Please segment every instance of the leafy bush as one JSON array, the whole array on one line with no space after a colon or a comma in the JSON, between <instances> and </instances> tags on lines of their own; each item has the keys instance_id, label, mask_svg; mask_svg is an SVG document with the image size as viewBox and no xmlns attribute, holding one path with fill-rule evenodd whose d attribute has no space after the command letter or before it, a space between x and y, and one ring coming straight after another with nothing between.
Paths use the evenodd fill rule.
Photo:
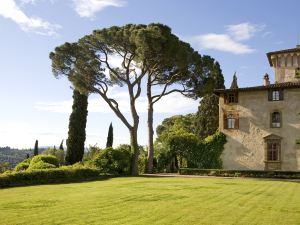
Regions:
<instances>
[{"instance_id":1,"label":"leafy bush","mask_svg":"<svg viewBox=\"0 0 300 225\"><path fill-rule=\"evenodd\" d=\"M55 156L49 155L36 155L38 156L34 156L30 162L28 169L41 169L54 168L59 166L59 162L57 158ZM54 166L49 166L52 165Z\"/></svg>"},{"instance_id":2,"label":"leafy bush","mask_svg":"<svg viewBox=\"0 0 300 225\"><path fill-rule=\"evenodd\" d=\"M56 168L56 166L52 164L41 161L39 161L36 163L30 164L29 169L33 170L36 169L47 169Z\"/></svg>"},{"instance_id":3,"label":"leafy bush","mask_svg":"<svg viewBox=\"0 0 300 225\"><path fill-rule=\"evenodd\" d=\"M11 172L6 172L0 175L0 187L7 187L18 186L38 184L47 184L54 183L69 182L87 180L104 177L100 175L100 170L96 169L86 168L82 168L62 167L60 168L51 169L35 170L30 170L18 172L15 171Z\"/></svg>"},{"instance_id":4,"label":"leafy bush","mask_svg":"<svg viewBox=\"0 0 300 225\"><path fill-rule=\"evenodd\" d=\"M130 170L130 166L131 156L130 150L127 148L120 147L115 149L111 148L108 148L101 151L94 161L95 166L100 169L101 172L109 174L129 174Z\"/></svg>"},{"instance_id":5,"label":"leafy bush","mask_svg":"<svg viewBox=\"0 0 300 225\"><path fill-rule=\"evenodd\" d=\"M65 162L65 155L64 150L60 149L52 148L50 148L48 149L42 152L44 153L41 154L46 155L50 155L55 156L58 160L60 165L63 165Z\"/></svg>"},{"instance_id":6,"label":"leafy bush","mask_svg":"<svg viewBox=\"0 0 300 225\"><path fill-rule=\"evenodd\" d=\"M273 178L300 179L300 171L275 171L255 170L233 170L213 169L207 169L187 168L179 168L179 173L183 175L193 175L208 176L212 176L233 177L245 177L266 178Z\"/></svg>"},{"instance_id":7,"label":"leafy bush","mask_svg":"<svg viewBox=\"0 0 300 225\"><path fill-rule=\"evenodd\" d=\"M14 170L17 171L22 171L28 169L29 166L32 158L27 158L29 159L26 159L21 162L15 166Z\"/></svg>"}]
</instances>

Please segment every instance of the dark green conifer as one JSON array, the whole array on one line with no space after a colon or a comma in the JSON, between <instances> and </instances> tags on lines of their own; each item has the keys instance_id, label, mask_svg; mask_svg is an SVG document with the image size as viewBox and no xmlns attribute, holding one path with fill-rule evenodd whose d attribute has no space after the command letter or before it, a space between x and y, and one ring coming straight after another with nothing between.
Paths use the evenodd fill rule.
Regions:
<instances>
[{"instance_id":1,"label":"dark green conifer","mask_svg":"<svg viewBox=\"0 0 300 225\"><path fill-rule=\"evenodd\" d=\"M34 148L34 156L38 155L39 154L38 149L38 140L36 140Z\"/></svg>"},{"instance_id":2,"label":"dark green conifer","mask_svg":"<svg viewBox=\"0 0 300 225\"><path fill-rule=\"evenodd\" d=\"M236 71L233 76L233 79L231 84L230 89L237 89L238 87L237 80Z\"/></svg>"},{"instance_id":3,"label":"dark green conifer","mask_svg":"<svg viewBox=\"0 0 300 225\"><path fill-rule=\"evenodd\" d=\"M64 150L63 145L64 140L62 140L60 145L59 148L60 150Z\"/></svg>"},{"instance_id":4,"label":"dark green conifer","mask_svg":"<svg viewBox=\"0 0 300 225\"><path fill-rule=\"evenodd\" d=\"M113 127L111 122L109 127L107 139L106 148L114 146L113 145Z\"/></svg>"},{"instance_id":5,"label":"dark green conifer","mask_svg":"<svg viewBox=\"0 0 300 225\"><path fill-rule=\"evenodd\" d=\"M68 139L66 140L67 150L65 160L67 164L73 164L82 160L84 153L84 145L86 137L86 132L85 132L88 110L87 111L88 103L88 99L87 95L82 94L78 91L74 89L73 96L73 101L72 112L70 116L69 123Z\"/></svg>"}]
</instances>

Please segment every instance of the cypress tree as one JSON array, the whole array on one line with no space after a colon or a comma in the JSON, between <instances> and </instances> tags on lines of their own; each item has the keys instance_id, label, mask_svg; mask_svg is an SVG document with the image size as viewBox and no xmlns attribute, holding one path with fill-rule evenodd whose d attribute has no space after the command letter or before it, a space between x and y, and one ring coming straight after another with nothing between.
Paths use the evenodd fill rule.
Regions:
<instances>
[{"instance_id":1,"label":"cypress tree","mask_svg":"<svg viewBox=\"0 0 300 225\"><path fill-rule=\"evenodd\" d=\"M34 156L38 155L38 140L35 141L34 150Z\"/></svg>"},{"instance_id":2,"label":"cypress tree","mask_svg":"<svg viewBox=\"0 0 300 225\"><path fill-rule=\"evenodd\" d=\"M84 153L84 145L86 137L86 132L85 132L88 110L87 111L88 103L88 99L87 95L82 94L75 89L73 92L73 101L72 112L70 116L69 123L68 139L66 140L67 150L65 160L67 164L73 164L82 160Z\"/></svg>"},{"instance_id":3,"label":"cypress tree","mask_svg":"<svg viewBox=\"0 0 300 225\"><path fill-rule=\"evenodd\" d=\"M233 76L233 79L231 84L230 89L237 89L238 87L237 80L236 71Z\"/></svg>"},{"instance_id":4,"label":"cypress tree","mask_svg":"<svg viewBox=\"0 0 300 225\"><path fill-rule=\"evenodd\" d=\"M64 140L62 140L60 145L59 148L60 150L64 150L63 145Z\"/></svg>"},{"instance_id":5,"label":"cypress tree","mask_svg":"<svg viewBox=\"0 0 300 225\"><path fill-rule=\"evenodd\" d=\"M224 78L219 63L212 58L207 57L206 67L209 72L207 79L209 80L209 88L206 95L202 98L196 114L195 125L195 131L198 136L203 139L210 135L214 134L217 130L219 125L219 97L212 93L214 89L221 89L225 88L224 83Z\"/></svg>"},{"instance_id":6,"label":"cypress tree","mask_svg":"<svg viewBox=\"0 0 300 225\"><path fill-rule=\"evenodd\" d=\"M109 127L107 139L106 148L114 146L113 145L113 127L111 122Z\"/></svg>"}]
</instances>

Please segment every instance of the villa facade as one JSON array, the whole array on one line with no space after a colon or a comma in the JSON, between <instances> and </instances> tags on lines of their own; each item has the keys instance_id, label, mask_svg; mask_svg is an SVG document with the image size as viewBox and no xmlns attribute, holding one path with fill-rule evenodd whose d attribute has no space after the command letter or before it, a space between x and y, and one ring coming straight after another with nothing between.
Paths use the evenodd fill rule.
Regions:
<instances>
[{"instance_id":1,"label":"villa facade","mask_svg":"<svg viewBox=\"0 0 300 225\"><path fill-rule=\"evenodd\" d=\"M264 85L260 86L232 89L221 89L215 91L219 96L219 129L227 136L227 141L222 155L223 165L223 169L272 170L280 170L291 171L300 170L300 145L296 144L296 140L300 138L300 45L295 48L266 53L270 64L275 70L275 84L270 83L268 73L264 77Z\"/></svg>"}]
</instances>

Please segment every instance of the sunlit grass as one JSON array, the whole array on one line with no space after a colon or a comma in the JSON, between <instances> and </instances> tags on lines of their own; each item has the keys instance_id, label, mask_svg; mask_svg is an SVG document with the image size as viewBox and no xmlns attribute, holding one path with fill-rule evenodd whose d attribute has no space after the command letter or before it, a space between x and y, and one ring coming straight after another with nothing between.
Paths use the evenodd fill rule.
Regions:
<instances>
[{"instance_id":1,"label":"sunlit grass","mask_svg":"<svg viewBox=\"0 0 300 225\"><path fill-rule=\"evenodd\" d=\"M35 225L81 224L83 225L92 224L171 224L189 225L194 224L273 224L288 224L300 224L300 183L287 181L273 181L249 179L196 178L167 177L169 178L135 177L131 178L115 178L101 181L67 184L45 185L4 189L0 190L0 225L26 224Z\"/></svg>"}]
</instances>

